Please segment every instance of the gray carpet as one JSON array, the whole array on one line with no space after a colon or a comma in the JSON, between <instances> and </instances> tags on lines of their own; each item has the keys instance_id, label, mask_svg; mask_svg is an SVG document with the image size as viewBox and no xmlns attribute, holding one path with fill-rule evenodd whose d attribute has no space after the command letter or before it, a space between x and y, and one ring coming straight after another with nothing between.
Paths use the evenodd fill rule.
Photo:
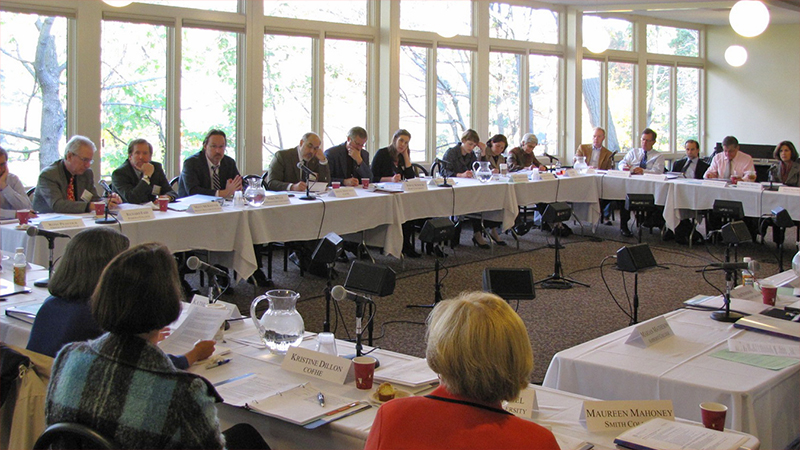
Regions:
<instances>
[{"instance_id":1,"label":"gray carpet","mask_svg":"<svg viewBox=\"0 0 800 450\"><path fill-rule=\"evenodd\" d=\"M541 384L552 356L559 351L628 326L630 320L622 310L629 311L633 295L634 274L623 274L613 268L614 259L607 260L601 272L600 265L605 257L615 254L620 247L637 243L635 238L621 238L617 226L600 225L595 236L586 228L569 223L575 234L560 240L564 246L561 255L565 276L590 285L588 289L577 286L567 290L536 289L536 300L511 302L525 322L533 345L536 366L530 381ZM681 246L672 241L662 242L657 229L654 235L644 230L643 242L649 244L656 260L661 267L639 275L640 321L680 308L683 301L698 294L713 295L718 293L715 288L724 289L724 276L719 272L707 273L710 286L696 270L724 258L725 247L721 245ZM397 284L393 295L375 299L377 308L374 318L375 346L423 357L425 345L425 320L430 309L406 308L406 304L431 304L434 298L434 258L430 256L402 261L373 252L376 262L390 266L397 274ZM446 248L442 271L444 299L464 291L481 289L483 268L508 268L531 267L537 281L551 274L554 267L554 250L547 246L555 240L550 233L532 230L519 238L519 251L510 235L502 236L509 246L494 248L493 252L472 246L470 230L463 230L461 244L453 250ZM305 320L307 330L317 332L322 330L324 318L324 296L325 280L308 274L300 278L299 269L290 263L286 273L282 267L283 251L277 251L274 256L275 269L273 275L275 287L295 290L301 294L298 310ZM761 263L759 277L772 275L778 271L775 247L768 235L767 244L754 243L742 244L738 251L739 261L744 256L750 256ZM332 328L339 339L354 338L355 308L353 303L345 301L333 305ZM243 314L248 314L251 300L265 291L241 281L221 299L238 304ZM349 264L341 262L336 264L337 277L333 284L343 284ZM796 249L793 243L783 253L787 268ZM188 280L195 288L201 288L195 275ZM787 242L791 242L796 230L787 230ZM618 303L619 307L603 282L603 277Z\"/></svg>"}]
</instances>

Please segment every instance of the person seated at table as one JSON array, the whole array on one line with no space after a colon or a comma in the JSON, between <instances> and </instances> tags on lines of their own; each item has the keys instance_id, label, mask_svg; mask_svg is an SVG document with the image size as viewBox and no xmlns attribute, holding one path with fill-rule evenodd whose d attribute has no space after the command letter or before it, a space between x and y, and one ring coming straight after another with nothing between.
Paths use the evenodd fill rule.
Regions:
<instances>
[{"instance_id":1,"label":"person seated at table","mask_svg":"<svg viewBox=\"0 0 800 450\"><path fill-rule=\"evenodd\" d=\"M238 426L221 433L214 403L222 400L209 381L198 375L177 369L157 345L162 329L177 319L181 309L181 290L175 260L165 246L154 242L133 247L114 258L104 270L91 300L91 315L106 333L95 340L68 344L56 355L46 396L45 423L75 422L89 427L112 440L121 448L134 449L202 448L207 449L238 448L269 448L256 430L249 426Z\"/></svg>"},{"instance_id":2,"label":"person seated at table","mask_svg":"<svg viewBox=\"0 0 800 450\"><path fill-rule=\"evenodd\" d=\"M357 186L361 184L361 178L371 180L372 173L369 161L369 153L363 149L369 135L365 129L357 126L349 129L346 142L330 148L324 152L329 162L331 181L339 182L344 186Z\"/></svg>"},{"instance_id":3,"label":"person seated at table","mask_svg":"<svg viewBox=\"0 0 800 450\"><path fill-rule=\"evenodd\" d=\"M92 202L100 199L96 190L94 177L91 167L96 149L95 144L87 137L75 135L67 142L64 157L54 162L40 173L35 191L33 203L34 210L40 213L62 213L77 214L89 212L92 206ZM112 208L122 202L116 193L109 196L109 204Z\"/></svg>"},{"instance_id":4,"label":"person seated at table","mask_svg":"<svg viewBox=\"0 0 800 450\"><path fill-rule=\"evenodd\" d=\"M321 139L316 133L308 132L303 135L297 147L279 151L275 153L269 168L267 180L267 189L273 191L306 191L307 186L302 171L297 165L301 163L316 174L316 180L309 180L313 182L327 183L332 179L328 159L321 147Z\"/></svg>"},{"instance_id":5,"label":"person seated at table","mask_svg":"<svg viewBox=\"0 0 800 450\"><path fill-rule=\"evenodd\" d=\"M684 144L686 157L673 162L672 172L681 173L685 178L694 179L702 179L709 165L698 156L700 151L698 141L689 138ZM687 218L681 220L674 231L675 242L684 245L688 245L690 236L693 236L695 243L700 244L703 240L702 236L698 233L694 233L694 226L692 220Z\"/></svg>"},{"instance_id":6,"label":"person seated at table","mask_svg":"<svg viewBox=\"0 0 800 450\"><path fill-rule=\"evenodd\" d=\"M0 218L7 219L16 217L16 210L31 210L32 206L31 202L22 183L17 176L11 173L8 167L8 152L0 146Z\"/></svg>"},{"instance_id":7,"label":"person seated at table","mask_svg":"<svg viewBox=\"0 0 800 450\"><path fill-rule=\"evenodd\" d=\"M410 133L404 129L399 129L393 135L392 142L389 146L379 149L376 153L372 163L372 182L398 182L416 177L412 164L409 152L409 145L411 137ZM403 236L403 255L412 258L417 258L421 256L415 249L415 244L413 238L414 221L409 221L402 224Z\"/></svg>"},{"instance_id":8,"label":"person seated at table","mask_svg":"<svg viewBox=\"0 0 800 450\"><path fill-rule=\"evenodd\" d=\"M365 450L418 448L435 449L559 449L559 445L551 432L538 424L515 416L502 408L502 402L516 399L522 389L527 388L533 365L533 353L527 331L522 320L505 301L495 295L482 292L471 292L437 304L428 318L426 357L428 366L439 375L440 385L429 395L394 399L382 405L378 410L366 442Z\"/></svg>"},{"instance_id":9,"label":"person seated at table","mask_svg":"<svg viewBox=\"0 0 800 450\"><path fill-rule=\"evenodd\" d=\"M618 166L619 170L629 171L634 175L641 175L645 173L651 173L662 174L665 170L665 162L664 155L653 148L658 134L653 130L649 128L645 128L641 135L641 148L633 148L627 152L624 158L619 162ZM628 226L630 218L630 211L626 209L624 201L619 201L615 203L620 211L620 234L625 237L631 237L632 234ZM664 223L663 216L656 211L648 216L649 221L648 225L662 227ZM648 226L641 223L640 226Z\"/></svg>"},{"instance_id":10,"label":"person seated at table","mask_svg":"<svg viewBox=\"0 0 800 450\"><path fill-rule=\"evenodd\" d=\"M494 175L500 173L500 164L506 164L506 160L504 152L508 145L507 138L501 134L496 134L486 141L486 147L482 152L481 161L488 161ZM484 225L488 231L489 237L493 240L496 245L505 246L508 244L501 239L498 232L501 225L499 222L485 220ZM506 171L509 170L506 165Z\"/></svg>"},{"instance_id":11,"label":"person seated at table","mask_svg":"<svg viewBox=\"0 0 800 450\"><path fill-rule=\"evenodd\" d=\"M586 163L589 167L601 170L608 170L612 168L613 164L612 155L614 154L603 145L606 135L605 130L600 127L595 127L592 138L592 144L583 144L578 146L575 153L575 161L581 156L586 158Z\"/></svg>"},{"instance_id":12,"label":"person seated at table","mask_svg":"<svg viewBox=\"0 0 800 450\"><path fill-rule=\"evenodd\" d=\"M153 147L146 139L135 139L128 144L128 159L112 173L112 188L121 198L124 202L137 204L141 204L154 201L160 195L170 196L170 201L174 201L178 195L172 188L160 163L152 161Z\"/></svg>"},{"instance_id":13,"label":"person seated at table","mask_svg":"<svg viewBox=\"0 0 800 450\"><path fill-rule=\"evenodd\" d=\"M783 141L777 145L772 157L780 162L769 169L772 181L781 183L787 186L791 186L795 187L800 186L800 161L798 161L798 152L792 141Z\"/></svg>"},{"instance_id":14,"label":"person seated at table","mask_svg":"<svg viewBox=\"0 0 800 450\"><path fill-rule=\"evenodd\" d=\"M507 157L508 168L509 172L515 172L525 170L530 170L537 168L541 171L547 170L546 166L541 163L534 155L534 150L538 143L538 139L534 133L527 133L522 136L520 146L513 148L509 153Z\"/></svg>"},{"instance_id":15,"label":"person seated at table","mask_svg":"<svg viewBox=\"0 0 800 450\"><path fill-rule=\"evenodd\" d=\"M103 332L91 314L89 300L106 265L117 255L129 247L129 239L112 228L98 227L81 231L70 240L48 284L48 289L51 295L46 299L38 311L32 327L27 346L28 350L54 357L64 345L72 342L85 341L99 337ZM182 356L170 356L176 366L181 369L186 369L195 362L210 357L214 350L214 341L200 341L194 348Z\"/></svg>"},{"instance_id":16,"label":"person seated at table","mask_svg":"<svg viewBox=\"0 0 800 450\"><path fill-rule=\"evenodd\" d=\"M755 181L756 173L754 163L751 156L739 150L739 141L733 136L726 136L722 141L723 151L715 155L712 160L710 166L704 175L704 179L720 179L728 181L737 182L742 180L751 181ZM712 231L719 230L722 225L722 217L712 211L709 215L707 223L707 231ZM743 219L748 228L754 241L758 230L758 226L757 219L747 217Z\"/></svg>"}]
</instances>

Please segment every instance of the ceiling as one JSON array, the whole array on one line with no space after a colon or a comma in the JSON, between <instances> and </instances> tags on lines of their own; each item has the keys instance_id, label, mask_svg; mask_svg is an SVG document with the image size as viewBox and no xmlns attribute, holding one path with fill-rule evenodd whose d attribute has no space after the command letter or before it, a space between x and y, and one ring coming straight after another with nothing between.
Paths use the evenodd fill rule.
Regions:
<instances>
[{"instance_id":1,"label":"ceiling","mask_svg":"<svg viewBox=\"0 0 800 450\"><path fill-rule=\"evenodd\" d=\"M550 3L573 6L585 11L600 12L616 12L654 17L671 20L712 25L727 25L729 12L736 1L686 1L682 2L674 1L631 0L623 1L593 0L588 1L568 0L545 0ZM800 24L800 0L763 0L770 12L770 23L779 24Z\"/></svg>"}]
</instances>

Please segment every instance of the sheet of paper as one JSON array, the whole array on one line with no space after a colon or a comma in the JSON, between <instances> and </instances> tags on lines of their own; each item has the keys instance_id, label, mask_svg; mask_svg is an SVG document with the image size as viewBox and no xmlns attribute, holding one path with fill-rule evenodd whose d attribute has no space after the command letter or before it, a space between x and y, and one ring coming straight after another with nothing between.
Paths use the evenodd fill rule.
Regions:
<instances>
[{"instance_id":1,"label":"sheet of paper","mask_svg":"<svg viewBox=\"0 0 800 450\"><path fill-rule=\"evenodd\" d=\"M747 353L732 352L728 350L721 350L709 355L713 357L772 370L780 370L800 363L797 359L785 357Z\"/></svg>"},{"instance_id":2,"label":"sheet of paper","mask_svg":"<svg viewBox=\"0 0 800 450\"><path fill-rule=\"evenodd\" d=\"M159 344L160 348L165 352L170 354L179 355L184 354L193 348L195 343L199 340L208 340L213 339L223 322L230 315L230 311L224 308L208 308L192 304L187 305L189 309L185 318L176 329L175 328L167 338Z\"/></svg>"},{"instance_id":3,"label":"sheet of paper","mask_svg":"<svg viewBox=\"0 0 800 450\"><path fill-rule=\"evenodd\" d=\"M355 400L335 395L309 383L247 404L253 409L267 415L297 424L305 424L348 404L355 402ZM318 393L323 393L325 399L324 406L319 406Z\"/></svg>"},{"instance_id":4,"label":"sheet of paper","mask_svg":"<svg viewBox=\"0 0 800 450\"><path fill-rule=\"evenodd\" d=\"M630 443L640 446L639 448L648 448L668 450L680 450L684 449L699 450L722 450L726 449L733 450L746 440L744 436L727 432L721 432L707 429L701 426L688 424L657 418L642 424L621 434L614 442L621 444Z\"/></svg>"},{"instance_id":5,"label":"sheet of paper","mask_svg":"<svg viewBox=\"0 0 800 450\"><path fill-rule=\"evenodd\" d=\"M287 383L273 377L266 377L254 374L250 374L250 376L239 378L228 383L223 382L217 384L216 388L218 393L223 397L225 403L234 406L243 406L247 403L251 402L255 399L271 396L298 386L298 383Z\"/></svg>"},{"instance_id":6,"label":"sheet of paper","mask_svg":"<svg viewBox=\"0 0 800 450\"><path fill-rule=\"evenodd\" d=\"M800 358L800 347L795 343L784 343L754 342L746 342L740 339L728 339L728 349L732 352L767 355L796 358Z\"/></svg>"},{"instance_id":7,"label":"sheet of paper","mask_svg":"<svg viewBox=\"0 0 800 450\"><path fill-rule=\"evenodd\" d=\"M375 380L383 380L410 386L426 385L438 380L437 374L430 369L425 359L417 359L393 365L390 367L382 367L374 373Z\"/></svg>"}]
</instances>

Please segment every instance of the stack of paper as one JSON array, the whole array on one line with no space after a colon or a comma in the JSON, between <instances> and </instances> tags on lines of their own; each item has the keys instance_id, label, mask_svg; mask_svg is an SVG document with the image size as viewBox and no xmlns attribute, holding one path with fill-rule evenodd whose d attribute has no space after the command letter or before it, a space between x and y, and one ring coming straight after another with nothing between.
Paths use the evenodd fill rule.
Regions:
<instances>
[{"instance_id":1,"label":"stack of paper","mask_svg":"<svg viewBox=\"0 0 800 450\"><path fill-rule=\"evenodd\" d=\"M438 383L438 375L430 369L425 359L415 359L408 361L392 365L389 367L382 367L374 373L374 379L403 385L413 387L418 387Z\"/></svg>"},{"instance_id":2,"label":"stack of paper","mask_svg":"<svg viewBox=\"0 0 800 450\"><path fill-rule=\"evenodd\" d=\"M618 445L639 450L681 450L685 449L698 450L737 450L747 439L744 435L707 429L699 425L677 422L656 418L624 432L613 441Z\"/></svg>"}]
</instances>

